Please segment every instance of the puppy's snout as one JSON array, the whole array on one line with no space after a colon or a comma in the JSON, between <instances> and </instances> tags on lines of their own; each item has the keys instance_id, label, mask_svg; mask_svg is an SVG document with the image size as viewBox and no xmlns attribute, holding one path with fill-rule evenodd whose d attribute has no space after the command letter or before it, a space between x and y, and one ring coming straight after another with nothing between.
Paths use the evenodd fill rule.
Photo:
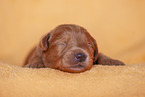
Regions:
<instances>
[{"instance_id":1,"label":"puppy's snout","mask_svg":"<svg viewBox=\"0 0 145 97\"><path fill-rule=\"evenodd\" d=\"M75 59L79 62L81 62L85 61L87 56L86 55L82 53L79 53L75 55Z\"/></svg>"}]
</instances>

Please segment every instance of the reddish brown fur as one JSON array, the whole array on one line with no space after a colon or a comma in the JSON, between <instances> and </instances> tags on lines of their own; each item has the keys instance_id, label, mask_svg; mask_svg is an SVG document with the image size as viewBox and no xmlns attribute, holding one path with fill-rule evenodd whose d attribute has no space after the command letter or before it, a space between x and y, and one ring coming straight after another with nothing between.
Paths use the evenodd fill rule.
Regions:
<instances>
[{"instance_id":1,"label":"reddish brown fur","mask_svg":"<svg viewBox=\"0 0 145 97\"><path fill-rule=\"evenodd\" d=\"M38 68L43 68L47 67L57 69L64 71L71 72L82 72L87 70L91 68L93 64L93 63L113 65L124 65L124 63L120 61L111 59L111 58L105 56L105 55L98 53L98 50L96 42L94 38L89 34L87 30L80 26L71 24L64 24L66 25L61 25L52 30L52 31L43 37L42 38L38 46L34 48L28 56L25 62L25 67Z\"/></svg>"}]
</instances>

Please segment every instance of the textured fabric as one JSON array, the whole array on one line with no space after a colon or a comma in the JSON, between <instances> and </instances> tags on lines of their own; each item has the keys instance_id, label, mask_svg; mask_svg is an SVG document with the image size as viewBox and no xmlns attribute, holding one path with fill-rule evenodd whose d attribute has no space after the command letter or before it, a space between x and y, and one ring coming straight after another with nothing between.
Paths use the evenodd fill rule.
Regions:
<instances>
[{"instance_id":1,"label":"textured fabric","mask_svg":"<svg viewBox=\"0 0 145 97\"><path fill-rule=\"evenodd\" d=\"M103 66L99 65L93 66L91 70L81 73L76 74L63 72L58 70L51 69L49 68L41 69L21 68L23 67L16 66L0 63L0 97L145 97L145 64L136 65L120 66Z\"/></svg>"}]
</instances>

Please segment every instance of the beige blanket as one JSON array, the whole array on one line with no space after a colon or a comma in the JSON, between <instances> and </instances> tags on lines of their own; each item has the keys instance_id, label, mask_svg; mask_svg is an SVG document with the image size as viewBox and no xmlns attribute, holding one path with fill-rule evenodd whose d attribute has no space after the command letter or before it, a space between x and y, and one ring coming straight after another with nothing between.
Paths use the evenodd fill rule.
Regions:
<instances>
[{"instance_id":1,"label":"beige blanket","mask_svg":"<svg viewBox=\"0 0 145 97\"><path fill-rule=\"evenodd\" d=\"M103 66L99 65L93 66L91 70L81 73L75 74L63 72L61 71L48 68L42 69L36 69L24 68L17 66L16 66L0 63L0 97L145 97L145 64L136 65L120 66Z\"/></svg>"}]
</instances>

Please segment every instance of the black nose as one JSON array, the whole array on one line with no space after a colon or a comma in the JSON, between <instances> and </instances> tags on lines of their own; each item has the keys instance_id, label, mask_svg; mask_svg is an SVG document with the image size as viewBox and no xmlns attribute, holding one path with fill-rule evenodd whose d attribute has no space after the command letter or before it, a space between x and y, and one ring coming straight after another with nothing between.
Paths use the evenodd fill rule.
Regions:
<instances>
[{"instance_id":1,"label":"black nose","mask_svg":"<svg viewBox=\"0 0 145 97\"><path fill-rule=\"evenodd\" d=\"M75 55L75 59L79 62L82 62L86 60L86 55L82 53L79 53Z\"/></svg>"}]
</instances>

